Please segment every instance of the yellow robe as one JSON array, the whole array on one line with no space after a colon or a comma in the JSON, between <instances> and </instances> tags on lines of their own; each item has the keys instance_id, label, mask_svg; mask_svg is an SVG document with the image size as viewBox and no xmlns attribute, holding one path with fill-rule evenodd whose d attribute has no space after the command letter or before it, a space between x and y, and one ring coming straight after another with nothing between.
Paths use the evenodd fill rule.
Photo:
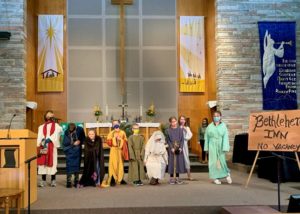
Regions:
<instances>
[{"instance_id":1,"label":"yellow robe","mask_svg":"<svg viewBox=\"0 0 300 214\"><path fill-rule=\"evenodd\" d=\"M114 130L109 133L107 138L107 142L110 147L109 166L107 185L110 185L112 177L113 177L117 184L121 184L119 183L123 180L124 174L124 165L123 148L124 144L127 144L127 138L125 132L121 130L117 131ZM121 138L118 142L117 140L117 136L120 136Z\"/></svg>"}]
</instances>

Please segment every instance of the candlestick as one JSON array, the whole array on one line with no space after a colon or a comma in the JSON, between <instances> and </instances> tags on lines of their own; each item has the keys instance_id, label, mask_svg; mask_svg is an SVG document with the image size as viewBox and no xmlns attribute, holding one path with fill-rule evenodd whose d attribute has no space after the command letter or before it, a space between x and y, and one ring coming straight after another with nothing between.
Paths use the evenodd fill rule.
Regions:
<instances>
[{"instance_id":1,"label":"candlestick","mask_svg":"<svg viewBox=\"0 0 300 214\"><path fill-rule=\"evenodd\" d=\"M143 114L143 106L141 104L140 109L140 115L142 118Z\"/></svg>"},{"instance_id":2,"label":"candlestick","mask_svg":"<svg viewBox=\"0 0 300 214\"><path fill-rule=\"evenodd\" d=\"M105 108L105 115L108 116L108 105L106 105Z\"/></svg>"}]
</instances>

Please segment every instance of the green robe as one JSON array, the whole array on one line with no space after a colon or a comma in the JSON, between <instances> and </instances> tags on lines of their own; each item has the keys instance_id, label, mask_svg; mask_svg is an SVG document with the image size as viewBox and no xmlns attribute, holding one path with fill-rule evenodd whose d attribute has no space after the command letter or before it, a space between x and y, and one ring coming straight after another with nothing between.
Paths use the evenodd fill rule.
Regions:
<instances>
[{"instance_id":1,"label":"green robe","mask_svg":"<svg viewBox=\"0 0 300 214\"><path fill-rule=\"evenodd\" d=\"M145 151L144 138L143 136L139 135L131 135L128 139L129 160L128 180L130 182L135 181L142 180L146 178L144 168L144 163L143 163Z\"/></svg>"},{"instance_id":2,"label":"green robe","mask_svg":"<svg viewBox=\"0 0 300 214\"><path fill-rule=\"evenodd\" d=\"M226 161L226 157L225 153L229 151L230 148L228 136L228 131L226 125L222 122L217 126L213 123L209 124L209 125L206 130L205 135L205 140L204 151L208 151L209 157L209 161L208 165L209 169L209 177L212 179L217 179L227 177L230 171L227 166Z\"/></svg>"}]
</instances>

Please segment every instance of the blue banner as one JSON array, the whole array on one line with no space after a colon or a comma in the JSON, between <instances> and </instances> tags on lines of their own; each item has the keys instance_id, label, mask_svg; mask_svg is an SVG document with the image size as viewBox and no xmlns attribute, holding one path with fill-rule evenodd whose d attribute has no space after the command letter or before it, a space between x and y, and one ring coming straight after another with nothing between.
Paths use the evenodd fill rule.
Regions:
<instances>
[{"instance_id":1,"label":"blue banner","mask_svg":"<svg viewBox=\"0 0 300 214\"><path fill-rule=\"evenodd\" d=\"M263 95L263 110L280 110L297 109L297 89L296 66L296 22L258 22L260 43L261 65Z\"/></svg>"}]
</instances>

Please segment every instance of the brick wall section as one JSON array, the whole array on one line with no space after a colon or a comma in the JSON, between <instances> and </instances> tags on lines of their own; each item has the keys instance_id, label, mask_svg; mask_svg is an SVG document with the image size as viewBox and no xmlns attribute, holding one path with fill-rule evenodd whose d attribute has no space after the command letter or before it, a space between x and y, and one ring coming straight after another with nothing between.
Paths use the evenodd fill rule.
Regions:
<instances>
[{"instance_id":1,"label":"brick wall section","mask_svg":"<svg viewBox=\"0 0 300 214\"><path fill-rule=\"evenodd\" d=\"M300 45L299 41L300 35L300 0L266 0L262 1L254 0L216 0L216 46L217 76L217 97L219 108L223 113L225 122L227 123L230 131L230 140L232 145L235 134L247 132L248 126L248 117L250 112L262 110L262 92L260 66L260 56L258 30L257 21L297 21L297 69L299 78L300 58ZM300 87L298 82L298 92ZM299 92L297 97L300 98Z\"/></svg>"},{"instance_id":2,"label":"brick wall section","mask_svg":"<svg viewBox=\"0 0 300 214\"><path fill-rule=\"evenodd\" d=\"M10 119L15 112L17 116L12 124L12 128L25 128L26 114L26 90L25 67L26 43L25 45L26 37L26 33L25 26L26 22L25 18L26 4L26 0L0 0L0 31L10 31L12 34L10 41L0 41L0 129L7 128Z\"/></svg>"}]
</instances>

